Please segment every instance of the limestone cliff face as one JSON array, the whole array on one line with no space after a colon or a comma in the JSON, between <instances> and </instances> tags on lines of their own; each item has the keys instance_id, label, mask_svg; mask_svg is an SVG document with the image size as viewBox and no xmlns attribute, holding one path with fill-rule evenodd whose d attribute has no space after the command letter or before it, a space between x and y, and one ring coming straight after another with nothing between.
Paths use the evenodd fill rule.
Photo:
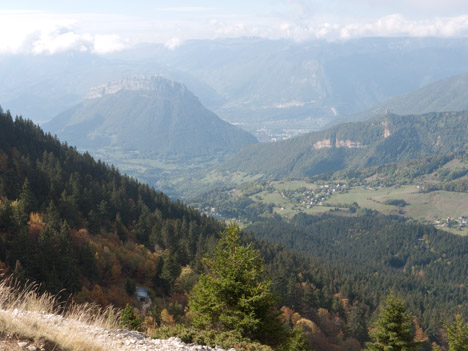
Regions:
<instances>
[{"instance_id":1,"label":"limestone cliff face","mask_svg":"<svg viewBox=\"0 0 468 351\"><path fill-rule=\"evenodd\" d=\"M346 140L338 140L337 138L336 143L336 147L355 148L361 148L364 146L358 141L353 141L348 139Z\"/></svg>"},{"instance_id":2,"label":"limestone cliff face","mask_svg":"<svg viewBox=\"0 0 468 351\"><path fill-rule=\"evenodd\" d=\"M391 131L390 133L389 126L388 119L385 119L382 123L382 124L384 127L384 138L389 138L387 137L391 136Z\"/></svg>"},{"instance_id":3,"label":"limestone cliff face","mask_svg":"<svg viewBox=\"0 0 468 351\"><path fill-rule=\"evenodd\" d=\"M315 143L314 142L313 149L331 148L332 147L330 139L326 139L319 141Z\"/></svg>"},{"instance_id":4,"label":"limestone cliff face","mask_svg":"<svg viewBox=\"0 0 468 351\"><path fill-rule=\"evenodd\" d=\"M313 149L319 149L336 147L339 148L341 147L346 148L360 148L365 147L358 141L353 141L348 139L344 140L336 139L333 143L331 139L324 139L313 144Z\"/></svg>"},{"instance_id":5,"label":"limestone cliff face","mask_svg":"<svg viewBox=\"0 0 468 351\"><path fill-rule=\"evenodd\" d=\"M172 93L176 92L183 93L186 89L184 85L173 81L168 80L159 76L131 76L125 79L116 81L112 81L102 85L89 89L84 99L94 99L103 97L107 95L115 94L121 91L150 91L159 94L167 94L169 89Z\"/></svg>"}]
</instances>

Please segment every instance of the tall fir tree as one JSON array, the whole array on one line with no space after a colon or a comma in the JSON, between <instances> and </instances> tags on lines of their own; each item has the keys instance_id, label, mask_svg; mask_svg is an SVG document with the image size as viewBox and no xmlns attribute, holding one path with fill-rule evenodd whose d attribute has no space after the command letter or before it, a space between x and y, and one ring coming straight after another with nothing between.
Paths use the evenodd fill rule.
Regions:
<instances>
[{"instance_id":1,"label":"tall fir tree","mask_svg":"<svg viewBox=\"0 0 468 351\"><path fill-rule=\"evenodd\" d=\"M406 313L406 306L404 301L396 297L391 293L387 298L381 310L375 326L376 330L370 334L373 342L367 342L366 344L368 349L372 351L410 351L419 349L420 343L414 341L414 332L412 322L412 318L410 314Z\"/></svg>"},{"instance_id":2,"label":"tall fir tree","mask_svg":"<svg viewBox=\"0 0 468 351\"><path fill-rule=\"evenodd\" d=\"M454 322L450 325L446 325L448 342L449 346L449 351L468 351L468 323L465 323L461 315L457 314Z\"/></svg>"},{"instance_id":3,"label":"tall fir tree","mask_svg":"<svg viewBox=\"0 0 468 351\"><path fill-rule=\"evenodd\" d=\"M367 309L364 304L359 302L355 302L351 307L349 313L347 317L347 324L345 330L345 335L356 339L361 343L366 342L369 338L367 322Z\"/></svg>"},{"instance_id":4,"label":"tall fir tree","mask_svg":"<svg viewBox=\"0 0 468 351\"><path fill-rule=\"evenodd\" d=\"M19 195L19 204L23 211L29 216L29 213L36 209L37 203L36 199L31 189L31 187L28 178L26 178L23 184L21 192Z\"/></svg>"},{"instance_id":5,"label":"tall fir tree","mask_svg":"<svg viewBox=\"0 0 468 351\"><path fill-rule=\"evenodd\" d=\"M189 304L195 325L204 328L210 328L221 331L234 331L242 336L272 344L276 343L284 337L285 331L278 314L274 309L276 300L271 290L272 282L264 277L264 265L262 259L250 244L246 246L242 245L240 237L241 232L236 223L231 223L222 234L213 258L207 258L203 260L209 273L201 275L199 281L193 289Z\"/></svg>"}]
</instances>

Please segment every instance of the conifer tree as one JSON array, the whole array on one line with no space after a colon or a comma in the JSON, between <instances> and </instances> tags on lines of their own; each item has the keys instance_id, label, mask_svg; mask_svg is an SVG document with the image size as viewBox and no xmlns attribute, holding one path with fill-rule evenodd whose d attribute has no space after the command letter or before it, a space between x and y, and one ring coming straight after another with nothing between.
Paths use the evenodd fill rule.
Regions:
<instances>
[{"instance_id":1,"label":"conifer tree","mask_svg":"<svg viewBox=\"0 0 468 351\"><path fill-rule=\"evenodd\" d=\"M120 317L120 323L122 326L131 330L139 330L141 327L142 322L140 318L134 312L132 307L127 303L125 308L122 311Z\"/></svg>"},{"instance_id":2,"label":"conifer tree","mask_svg":"<svg viewBox=\"0 0 468 351\"><path fill-rule=\"evenodd\" d=\"M446 325L449 348L449 351L468 351L468 323L465 323L463 319L459 313L454 321L451 325Z\"/></svg>"},{"instance_id":3,"label":"conifer tree","mask_svg":"<svg viewBox=\"0 0 468 351\"><path fill-rule=\"evenodd\" d=\"M355 302L350 309L350 311L347 320L347 325L345 329L345 335L356 339L361 343L367 341L369 336L368 334L367 319L367 311L365 305L359 302Z\"/></svg>"},{"instance_id":4,"label":"conifer tree","mask_svg":"<svg viewBox=\"0 0 468 351\"><path fill-rule=\"evenodd\" d=\"M162 256L163 260L162 270L160 276L162 287L166 293L170 293L176 279L180 275L181 268L178 263L178 257L176 253L171 254L167 249Z\"/></svg>"},{"instance_id":5,"label":"conifer tree","mask_svg":"<svg viewBox=\"0 0 468 351\"><path fill-rule=\"evenodd\" d=\"M309 281L307 281L305 285L302 297L302 314L305 316L310 316L312 312L313 309L318 307L319 305L317 295L315 291L313 290Z\"/></svg>"},{"instance_id":6,"label":"conifer tree","mask_svg":"<svg viewBox=\"0 0 468 351\"><path fill-rule=\"evenodd\" d=\"M311 349L310 343L307 339L305 335L303 330L299 327L300 328L294 328L291 332L285 344L282 348L281 351L307 351Z\"/></svg>"},{"instance_id":7,"label":"conifer tree","mask_svg":"<svg viewBox=\"0 0 468 351\"><path fill-rule=\"evenodd\" d=\"M414 341L414 333L412 325L412 319L410 314L406 313L406 307L404 301L396 297L391 293L387 298L376 322L376 331L370 334L373 342L365 343L370 351L404 351L419 350L419 343Z\"/></svg>"},{"instance_id":8,"label":"conifer tree","mask_svg":"<svg viewBox=\"0 0 468 351\"><path fill-rule=\"evenodd\" d=\"M23 184L21 192L19 195L19 201L21 209L26 213L27 217L31 211L35 210L36 206L36 200L32 191L30 185L28 178L26 178Z\"/></svg>"},{"instance_id":9,"label":"conifer tree","mask_svg":"<svg viewBox=\"0 0 468 351\"><path fill-rule=\"evenodd\" d=\"M60 219L60 214L58 210L53 201L50 201L46 211L46 215L45 218L48 226L54 230L58 230L60 227L61 220Z\"/></svg>"},{"instance_id":10,"label":"conifer tree","mask_svg":"<svg viewBox=\"0 0 468 351\"><path fill-rule=\"evenodd\" d=\"M61 227L56 245L57 245L57 259L55 264L56 268L59 272L60 279L63 287L72 292L78 291L81 285L80 282L80 274L75 253L73 247L72 239L70 233L70 228L67 222L65 220Z\"/></svg>"},{"instance_id":11,"label":"conifer tree","mask_svg":"<svg viewBox=\"0 0 468 351\"><path fill-rule=\"evenodd\" d=\"M204 262L208 270L208 274L202 274L191 295L189 305L193 318L193 322L196 326L223 331L234 331L242 336L272 344L284 337L284 330L278 315L274 310L275 298L271 290L272 282L264 277L264 270L263 261L259 256L257 252L250 244L246 246L242 245L240 237L241 232L236 223L231 223L222 234L213 258L206 258Z\"/></svg>"},{"instance_id":12,"label":"conifer tree","mask_svg":"<svg viewBox=\"0 0 468 351\"><path fill-rule=\"evenodd\" d=\"M297 283L296 284L296 279L292 274L289 278L287 286L286 295L286 304L290 307L294 309L296 311L300 311L301 309L301 301L302 299L301 292Z\"/></svg>"},{"instance_id":13,"label":"conifer tree","mask_svg":"<svg viewBox=\"0 0 468 351\"><path fill-rule=\"evenodd\" d=\"M30 184L28 178L26 178L23 184L22 189L19 195L18 200L18 205L15 211L15 220L17 226L21 226L25 224L29 218L30 213L35 209L36 205L36 200L31 190Z\"/></svg>"}]
</instances>

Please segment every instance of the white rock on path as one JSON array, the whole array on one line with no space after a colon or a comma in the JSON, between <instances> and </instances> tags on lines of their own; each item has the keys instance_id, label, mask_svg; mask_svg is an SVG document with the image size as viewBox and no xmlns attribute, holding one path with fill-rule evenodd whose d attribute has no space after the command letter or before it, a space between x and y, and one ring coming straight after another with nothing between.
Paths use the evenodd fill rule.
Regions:
<instances>
[{"instance_id":1,"label":"white rock on path","mask_svg":"<svg viewBox=\"0 0 468 351\"><path fill-rule=\"evenodd\" d=\"M226 351L218 346L214 348L206 346L185 343L179 338L172 337L166 340L162 339L155 339L147 338L140 333L121 329L112 330L96 327L81 323L80 328L75 328L77 333L83 334L83 338L91 338L103 347L103 349L115 351ZM75 324L80 322L68 320L62 316L44 313L15 310L9 311L0 310L0 314L8 314L17 318L30 318L41 319L42 323L48 324L55 329L60 327L67 328L67 324ZM22 345L17 344L21 347L27 347L27 342ZM233 347L227 351L237 351Z\"/></svg>"}]
</instances>

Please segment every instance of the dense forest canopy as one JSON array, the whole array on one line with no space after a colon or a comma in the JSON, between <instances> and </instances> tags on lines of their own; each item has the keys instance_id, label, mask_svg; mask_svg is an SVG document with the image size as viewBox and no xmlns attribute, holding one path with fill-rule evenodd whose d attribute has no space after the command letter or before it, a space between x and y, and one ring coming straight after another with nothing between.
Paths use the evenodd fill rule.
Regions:
<instances>
[{"instance_id":1,"label":"dense forest canopy","mask_svg":"<svg viewBox=\"0 0 468 351\"><path fill-rule=\"evenodd\" d=\"M393 288L404 296L413 312L420 316L424 325L435 328L441 315L453 315L458 312L466 315L468 311L467 297L467 282L468 238L457 236L437 230L429 226L375 214L357 217L346 217L326 215L318 216L298 214L289 222L278 219L260 221L248 227L259 238L282 243L294 250L328 262L340 272L341 290L350 297L356 294L369 304L375 306L389 289Z\"/></svg>"},{"instance_id":2,"label":"dense forest canopy","mask_svg":"<svg viewBox=\"0 0 468 351\"><path fill-rule=\"evenodd\" d=\"M25 278L43 282L45 288L54 292L64 289L71 292L84 291L100 286L110 287L127 278L135 279L140 283L169 287L178 273L176 269L168 270L167 265L186 265L195 259L198 250L205 252L223 225L178 202L170 201L168 197L129 177L123 176L114 168L94 159L88 154L79 154L74 148L61 143L54 137L45 133L31 122L21 118L13 119L8 112L0 115L0 210L2 235L0 258L12 271L16 266ZM160 275L165 272L164 284L151 280ZM67 275L74 279L72 283L63 277Z\"/></svg>"}]
</instances>

